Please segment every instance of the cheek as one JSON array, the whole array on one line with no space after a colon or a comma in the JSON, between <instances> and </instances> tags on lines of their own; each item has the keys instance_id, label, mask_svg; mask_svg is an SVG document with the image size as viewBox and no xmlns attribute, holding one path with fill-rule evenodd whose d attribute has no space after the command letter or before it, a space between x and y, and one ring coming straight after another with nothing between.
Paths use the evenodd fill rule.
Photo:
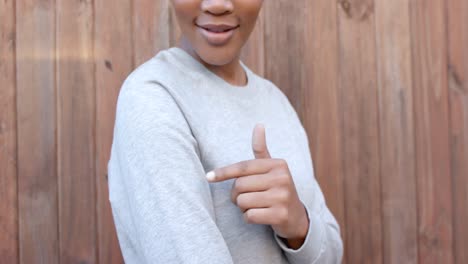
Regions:
<instances>
[{"instance_id":1,"label":"cheek","mask_svg":"<svg viewBox=\"0 0 468 264\"><path fill-rule=\"evenodd\" d=\"M263 5L263 0L239 0L235 1L236 8L239 14L240 13L247 15L256 17L257 15L260 11Z\"/></svg>"},{"instance_id":2,"label":"cheek","mask_svg":"<svg viewBox=\"0 0 468 264\"><path fill-rule=\"evenodd\" d=\"M258 16L259 13L262 7L263 1L264 0L240 0L236 1L236 7L238 10L238 14L240 18L240 19L244 26L244 30L243 31L248 35L252 30L255 26Z\"/></svg>"},{"instance_id":3,"label":"cheek","mask_svg":"<svg viewBox=\"0 0 468 264\"><path fill-rule=\"evenodd\" d=\"M185 29L193 26L194 21L197 16L198 15L201 3L201 0L172 0L172 5L174 9L176 15L179 26L183 29Z\"/></svg>"}]
</instances>

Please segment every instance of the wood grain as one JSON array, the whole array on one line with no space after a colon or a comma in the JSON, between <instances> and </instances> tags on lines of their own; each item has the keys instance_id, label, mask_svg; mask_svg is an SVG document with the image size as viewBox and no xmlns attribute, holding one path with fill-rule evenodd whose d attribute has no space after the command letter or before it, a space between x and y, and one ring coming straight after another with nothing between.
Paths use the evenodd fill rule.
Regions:
<instances>
[{"instance_id":1,"label":"wood grain","mask_svg":"<svg viewBox=\"0 0 468 264\"><path fill-rule=\"evenodd\" d=\"M170 32L169 37L170 35L170 41L169 39L170 46L176 46L180 38L182 33L179 25L178 24L176 14L174 9L172 6L171 1L169 1L169 26Z\"/></svg>"},{"instance_id":2,"label":"wood grain","mask_svg":"<svg viewBox=\"0 0 468 264\"><path fill-rule=\"evenodd\" d=\"M408 0L395 0L393 1L375 1L376 35L376 48L378 60L379 119L380 129L380 168L382 192L383 235L384 239L383 248L383 255L384 263L418 263L417 222L417 201L415 169L414 128L413 105L413 84L411 72L410 14Z\"/></svg>"},{"instance_id":3,"label":"wood grain","mask_svg":"<svg viewBox=\"0 0 468 264\"><path fill-rule=\"evenodd\" d=\"M133 46L135 66L137 66L156 55L160 50L169 48L171 39L170 17L169 0L141 0L139 1L133 1Z\"/></svg>"},{"instance_id":4,"label":"wood grain","mask_svg":"<svg viewBox=\"0 0 468 264\"><path fill-rule=\"evenodd\" d=\"M56 30L57 56L56 66L57 80L57 149L59 201L59 219L60 263L97 263L96 248L96 224L95 220L96 206L95 158L94 143L95 98L94 79L93 46L93 11L92 1L80 1L56 0L57 20Z\"/></svg>"},{"instance_id":5,"label":"wood grain","mask_svg":"<svg viewBox=\"0 0 468 264\"><path fill-rule=\"evenodd\" d=\"M264 45L265 47L264 38L264 19L265 21L264 13L264 9L262 8L258 16L256 25L247 42L244 46L242 50L241 59L252 71L261 76L264 76L265 72L265 62Z\"/></svg>"},{"instance_id":6,"label":"wood grain","mask_svg":"<svg viewBox=\"0 0 468 264\"><path fill-rule=\"evenodd\" d=\"M267 79L271 80L286 94L296 110L308 135L312 159L314 164L315 175L325 196L327 204L340 224L341 234L345 236L344 199L344 191L342 169L341 135L339 125L340 114L339 114L337 89L338 85L338 61L337 52L338 48L336 12L336 3L324 0L318 1L298 1L293 5L288 1L265 1L265 74Z\"/></svg>"},{"instance_id":7,"label":"wood grain","mask_svg":"<svg viewBox=\"0 0 468 264\"><path fill-rule=\"evenodd\" d=\"M256 26L242 52L241 59L256 73L274 82L286 95L297 112L307 133L316 177L326 198L327 204L339 222L345 245L344 263L468 263L468 226L468 80L468 2L464 0L336 0L265 1ZM159 50L175 46L181 34L170 0L67 1L63 0L2 0L0 7L0 263L123 263L113 221L106 178L113 133L117 97L124 80L132 70L155 55Z\"/></svg>"},{"instance_id":8,"label":"wood grain","mask_svg":"<svg viewBox=\"0 0 468 264\"><path fill-rule=\"evenodd\" d=\"M436 0L418 0L410 2L411 14L411 25L413 68L414 129L415 135L416 159L415 163L417 180L418 210L418 235L419 263L453 263L452 226L452 206L450 170L449 121L448 108L446 35L445 28L445 6L444 1Z\"/></svg>"},{"instance_id":9,"label":"wood grain","mask_svg":"<svg viewBox=\"0 0 468 264\"><path fill-rule=\"evenodd\" d=\"M468 263L468 251L466 250L468 243L468 227L465 220L468 219L468 116L468 51L467 49L468 41L468 3L464 0L453 0L451 1L446 1L447 19L449 60L447 65L450 106L450 122L451 170L453 185L453 222L455 261L457 264Z\"/></svg>"},{"instance_id":10,"label":"wood grain","mask_svg":"<svg viewBox=\"0 0 468 264\"><path fill-rule=\"evenodd\" d=\"M342 152L338 90L338 76L339 72L338 63L338 32L336 3L332 1L322 0L318 1L305 1L302 7L304 19L304 31L297 34L302 37L300 49L296 50L291 60L292 75L296 71L301 73L300 82L297 87L293 82L290 88L298 90L296 108L309 137L309 143L316 177L325 196L327 205L330 209L339 223L343 240L346 241L346 230L344 206L344 183L342 167ZM343 262L346 263L346 250ZM294 19L291 19L292 24L294 27Z\"/></svg>"},{"instance_id":11,"label":"wood grain","mask_svg":"<svg viewBox=\"0 0 468 264\"><path fill-rule=\"evenodd\" d=\"M113 134L117 97L123 82L134 66L133 58L132 29L132 9L132 0L104 0L95 2L95 51L96 109L96 162L98 241L98 257L99 263L122 263L123 261L115 230L109 199L107 179L107 166L110 156Z\"/></svg>"},{"instance_id":12,"label":"wood grain","mask_svg":"<svg viewBox=\"0 0 468 264\"><path fill-rule=\"evenodd\" d=\"M42 263L53 264L59 262L58 245L58 234L57 173L56 132L55 59L55 1L49 0L38 1L30 0L17 0L16 5L16 17L21 18L16 21L17 36L16 40L17 56L17 97L18 183L19 219L19 241L20 263Z\"/></svg>"},{"instance_id":13,"label":"wood grain","mask_svg":"<svg viewBox=\"0 0 468 264\"><path fill-rule=\"evenodd\" d=\"M351 1L341 1L338 15L340 40L339 47L339 86L341 122L342 145L344 160L343 168L347 239L346 248L348 263L370 263L375 264L383 262L382 246L381 187L379 151L379 115L378 99L376 63L374 2L370 0L355 0Z\"/></svg>"},{"instance_id":14,"label":"wood grain","mask_svg":"<svg viewBox=\"0 0 468 264\"><path fill-rule=\"evenodd\" d=\"M15 2L12 0L0 1L0 81L1 85L0 94L0 202L0 252L3 263L18 263L19 259L18 252L18 223L17 184L17 151L16 138L17 134L16 127L16 93L15 70Z\"/></svg>"}]
</instances>

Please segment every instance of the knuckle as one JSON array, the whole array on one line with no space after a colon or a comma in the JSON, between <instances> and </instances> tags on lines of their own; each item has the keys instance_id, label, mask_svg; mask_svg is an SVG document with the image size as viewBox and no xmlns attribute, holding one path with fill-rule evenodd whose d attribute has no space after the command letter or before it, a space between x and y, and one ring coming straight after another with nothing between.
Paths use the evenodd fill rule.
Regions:
<instances>
[{"instance_id":1,"label":"knuckle","mask_svg":"<svg viewBox=\"0 0 468 264\"><path fill-rule=\"evenodd\" d=\"M280 168L284 169L288 167L288 165L285 159L279 158L281 159L277 159L277 164L279 165L276 165Z\"/></svg>"},{"instance_id":2,"label":"knuckle","mask_svg":"<svg viewBox=\"0 0 468 264\"><path fill-rule=\"evenodd\" d=\"M248 170L248 163L246 162L240 162L239 165L239 171L242 175L243 174Z\"/></svg>"},{"instance_id":3,"label":"knuckle","mask_svg":"<svg viewBox=\"0 0 468 264\"><path fill-rule=\"evenodd\" d=\"M241 178L237 178L234 183L234 187L233 188L236 192L240 193L242 191L243 185Z\"/></svg>"},{"instance_id":4,"label":"knuckle","mask_svg":"<svg viewBox=\"0 0 468 264\"><path fill-rule=\"evenodd\" d=\"M291 195L289 191L287 190L281 189L283 190L278 191L278 200L282 203L287 204L289 201Z\"/></svg>"},{"instance_id":5,"label":"knuckle","mask_svg":"<svg viewBox=\"0 0 468 264\"><path fill-rule=\"evenodd\" d=\"M246 210L243 215L244 215L244 218L245 222L249 223L253 223L254 221L254 215L252 210Z\"/></svg>"},{"instance_id":6,"label":"knuckle","mask_svg":"<svg viewBox=\"0 0 468 264\"><path fill-rule=\"evenodd\" d=\"M275 171L272 175L273 175L272 179L275 183L275 185L281 185L279 186L283 185L284 177L283 172L278 170L279 171Z\"/></svg>"},{"instance_id":7,"label":"knuckle","mask_svg":"<svg viewBox=\"0 0 468 264\"><path fill-rule=\"evenodd\" d=\"M280 186L287 186L289 183L289 179L288 174L287 174L282 171L282 172L278 174L278 176L277 180Z\"/></svg>"},{"instance_id":8,"label":"knuckle","mask_svg":"<svg viewBox=\"0 0 468 264\"><path fill-rule=\"evenodd\" d=\"M253 143L252 148L253 146L253 152L256 154L262 154L263 152L262 147L263 147L262 145L257 143Z\"/></svg>"},{"instance_id":9,"label":"knuckle","mask_svg":"<svg viewBox=\"0 0 468 264\"><path fill-rule=\"evenodd\" d=\"M243 197L245 196L241 195L238 195L236 199L236 203L239 208L244 209L245 209L246 204L245 203L245 199Z\"/></svg>"}]
</instances>

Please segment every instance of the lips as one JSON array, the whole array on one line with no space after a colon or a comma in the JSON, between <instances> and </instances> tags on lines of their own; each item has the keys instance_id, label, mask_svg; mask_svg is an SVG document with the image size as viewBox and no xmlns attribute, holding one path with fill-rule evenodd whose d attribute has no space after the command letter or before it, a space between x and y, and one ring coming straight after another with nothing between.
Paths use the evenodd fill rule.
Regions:
<instances>
[{"instance_id":1,"label":"lips","mask_svg":"<svg viewBox=\"0 0 468 264\"><path fill-rule=\"evenodd\" d=\"M197 26L200 33L210 45L215 46L221 46L227 44L234 34L239 25L220 24L201 24Z\"/></svg>"},{"instance_id":2,"label":"lips","mask_svg":"<svg viewBox=\"0 0 468 264\"><path fill-rule=\"evenodd\" d=\"M230 30L232 30L238 27L238 25L219 24L203 24L198 26L208 31L216 33L226 32Z\"/></svg>"}]
</instances>

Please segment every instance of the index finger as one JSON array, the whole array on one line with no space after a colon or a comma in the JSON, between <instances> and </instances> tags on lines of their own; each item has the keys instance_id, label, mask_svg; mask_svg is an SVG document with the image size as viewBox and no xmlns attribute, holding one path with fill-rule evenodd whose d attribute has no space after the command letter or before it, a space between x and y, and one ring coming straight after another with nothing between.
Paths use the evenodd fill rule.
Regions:
<instances>
[{"instance_id":1,"label":"index finger","mask_svg":"<svg viewBox=\"0 0 468 264\"><path fill-rule=\"evenodd\" d=\"M223 167L214 169L206 174L206 177L209 182L216 182L223 181L235 178L257 174L263 174L269 172L272 167L274 161L271 159L253 159L251 160L246 160L242 161Z\"/></svg>"}]
</instances>

